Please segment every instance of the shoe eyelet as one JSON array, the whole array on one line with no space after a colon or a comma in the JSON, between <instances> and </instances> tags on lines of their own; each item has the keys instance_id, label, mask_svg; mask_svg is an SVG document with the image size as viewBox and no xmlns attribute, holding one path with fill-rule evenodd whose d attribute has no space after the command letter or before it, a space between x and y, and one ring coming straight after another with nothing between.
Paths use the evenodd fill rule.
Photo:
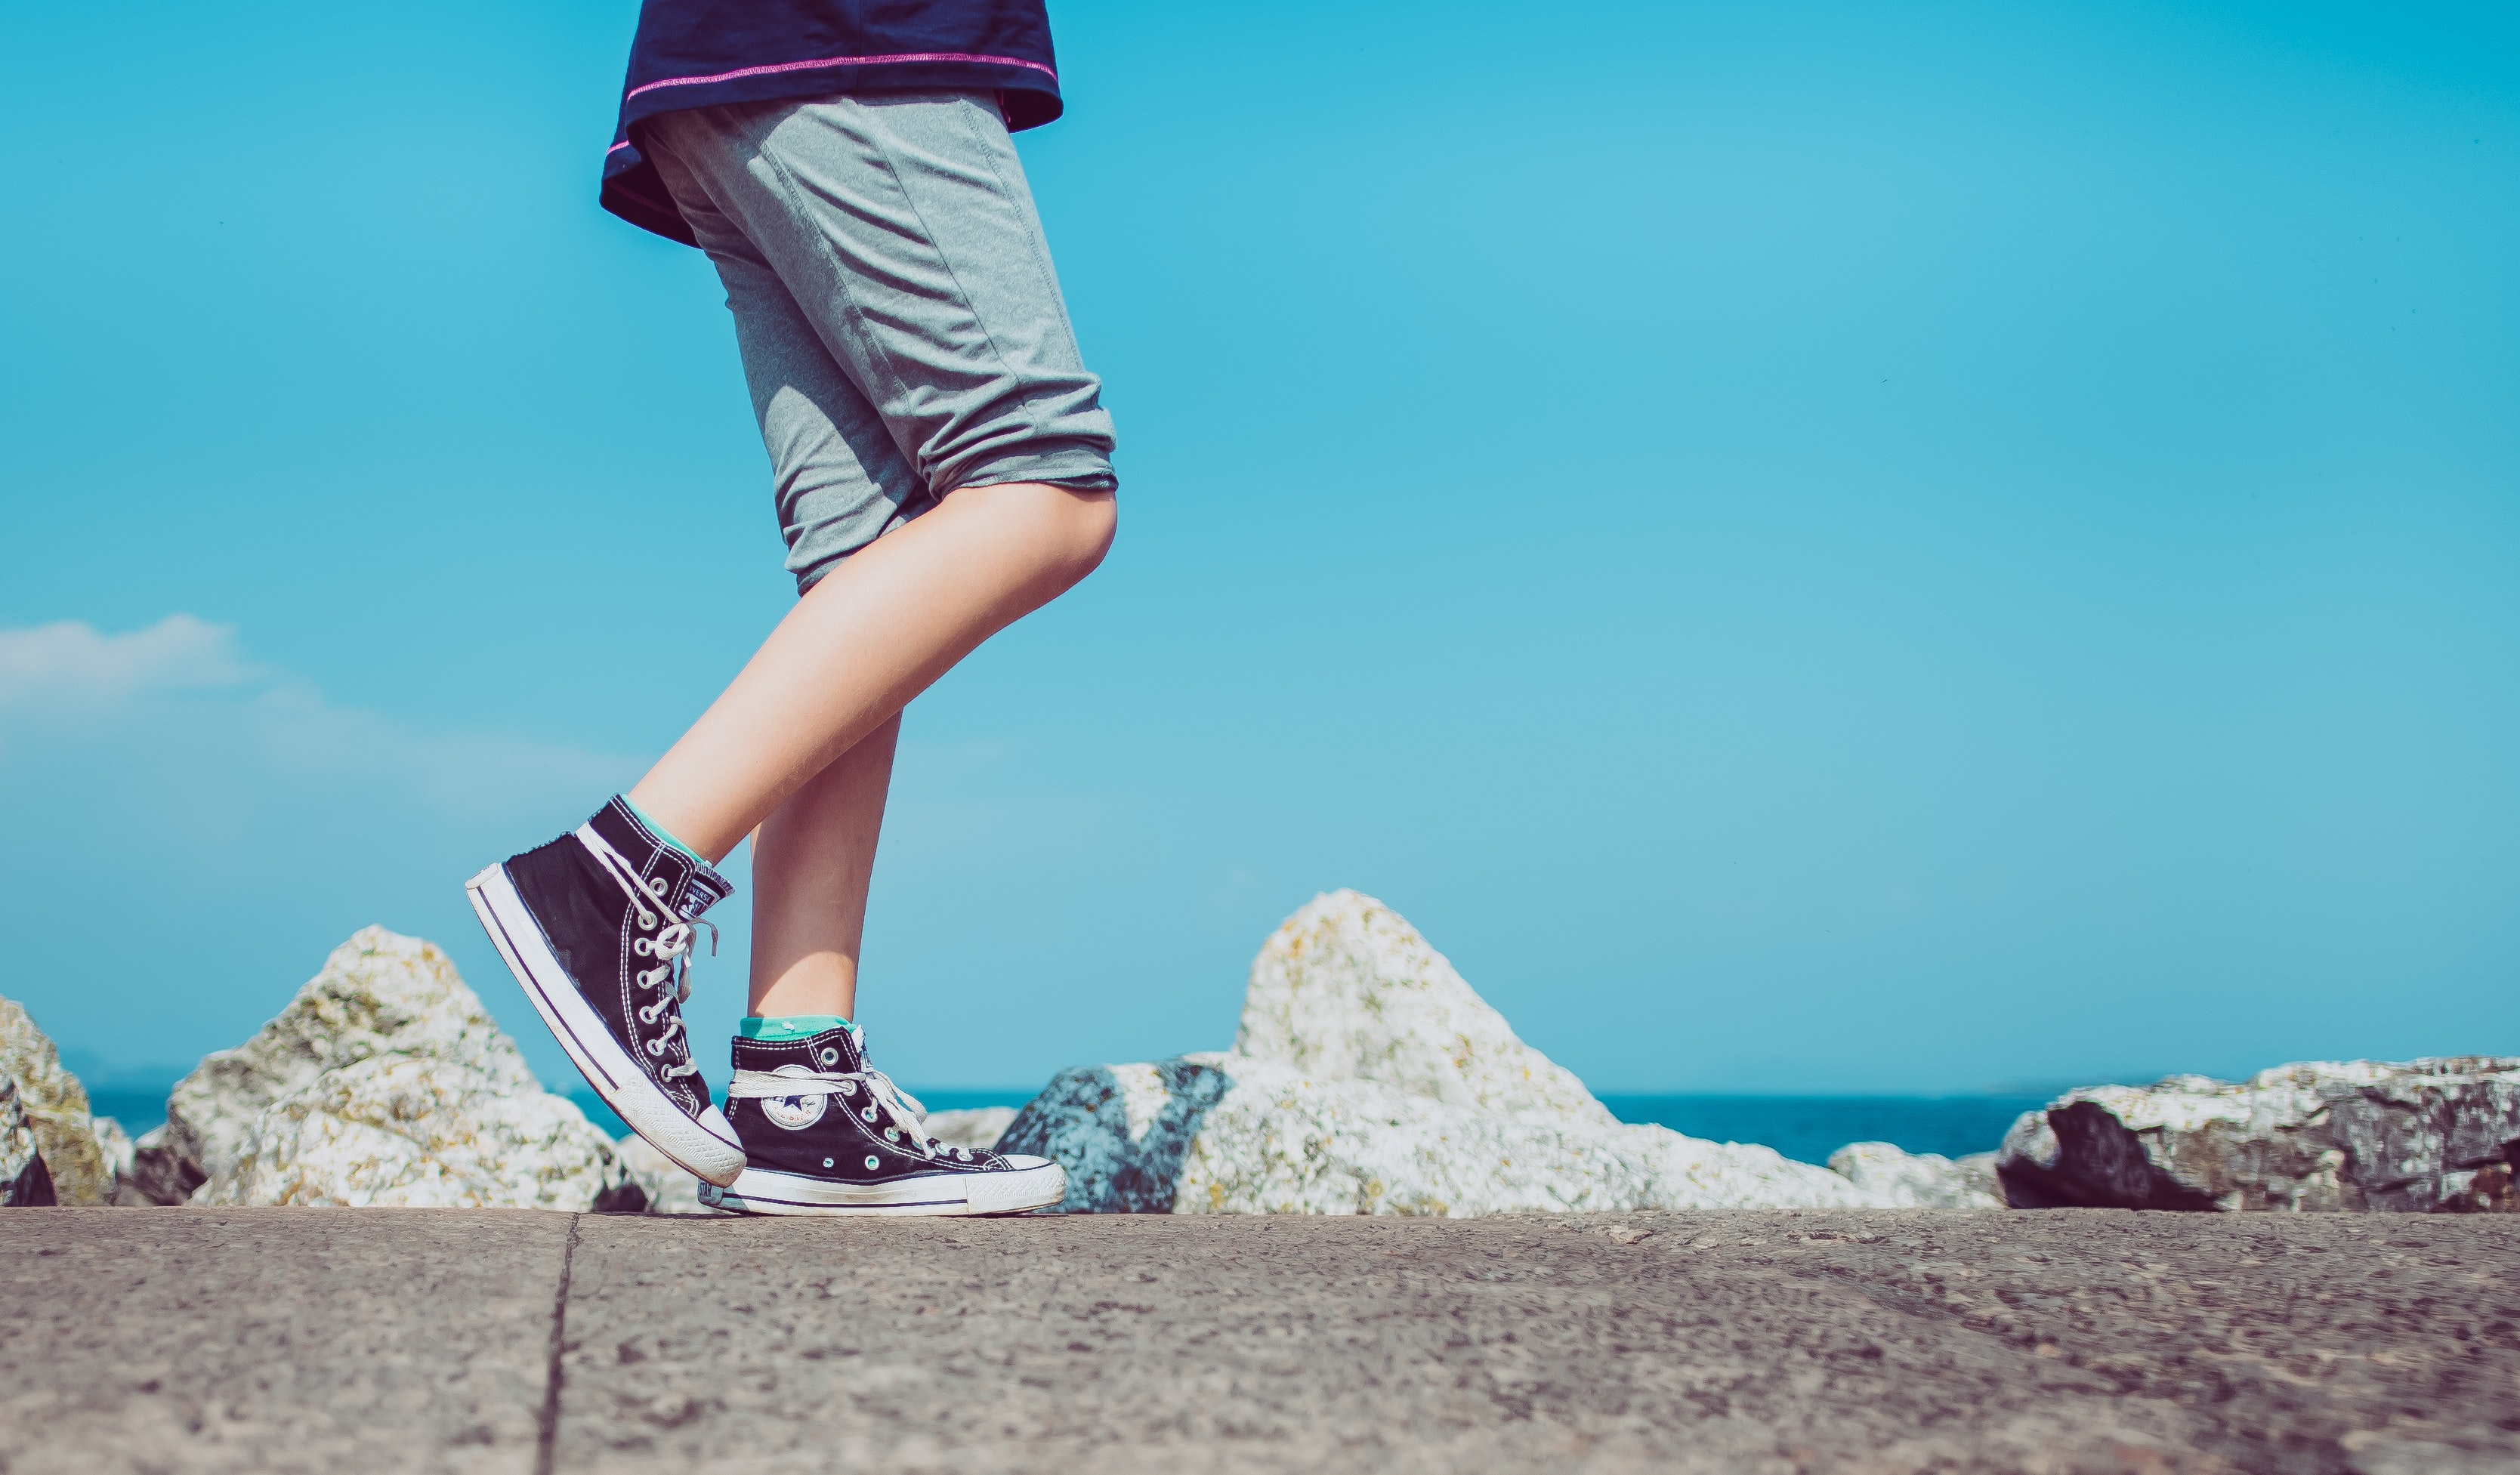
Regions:
<instances>
[{"instance_id":1,"label":"shoe eyelet","mask_svg":"<svg viewBox=\"0 0 2520 1475\"><path fill-rule=\"evenodd\" d=\"M832 1169L834 1165L834 1160L827 1157L823 1159L822 1166L827 1169Z\"/></svg>"},{"instance_id":2,"label":"shoe eyelet","mask_svg":"<svg viewBox=\"0 0 2520 1475\"><path fill-rule=\"evenodd\" d=\"M648 1053L652 1057L661 1058L664 1052L664 1043L661 1039L657 1041L649 1042L646 1048Z\"/></svg>"},{"instance_id":3,"label":"shoe eyelet","mask_svg":"<svg viewBox=\"0 0 2520 1475\"><path fill-rule=\"evenodd\" d=\"M820 1051L820 1059L822 1063L829 1065L836 1062L837 1056L835 1049L826 1048Z\"/></svg>"},{"instance_id":4,"label":"shoe eyelet","mask_svg":"<svg viewBox=\"0 0 2520 1475\"><path fill-rule=\"evenodd\" d=\"M857 1083L850 1081L844 1081L838 1084L841 1095L855 1096L857 1090ZM830 1063L828 1057L826 1063Z\"/></svg>"},{"instance_id":5,"label":"shoe eyelet","mask_svg":"<svg viewBox=\"0 0 2520 1475\"><path fill-rule=\"evenodd\" d=\"M880 1168L880 1159L874 1155L869 1155L865 1160L865 1165L868 1170L873 1171Z\"/></svg>"},{"instance_id":6,"label":"shoe eyelet","mask_svg":"<svg viewBox=\"0 0 2520 1475\"><path fill-rule=\"evenodd\" d=\"M887 1140L897 1142L900 1139L897 1129L886 1128L883 1134Z\"/></svg>"},{"instance_id":7,"label":"shoe eyelet","mask_svg":"<svg viewBox=\"0 0 2520 1475\"><path fill-rule=\"evenodd\" d=\"M634 940L632 947L634 955L644 957L652 955L652 946L648 938L641 937Z\"/></svg>"},{"instance_id":8,"label":"shoe eyelet","mask_svg":"<svg viewBox=\"0 0 2520 1475\"><path fill-rule=\"evenodd\" d=\"M869 1123L876 1121L877 1115L874 1107L870 1106L863 1109L860 1114L863 1120Z\"/></svg>"}]
</instances>

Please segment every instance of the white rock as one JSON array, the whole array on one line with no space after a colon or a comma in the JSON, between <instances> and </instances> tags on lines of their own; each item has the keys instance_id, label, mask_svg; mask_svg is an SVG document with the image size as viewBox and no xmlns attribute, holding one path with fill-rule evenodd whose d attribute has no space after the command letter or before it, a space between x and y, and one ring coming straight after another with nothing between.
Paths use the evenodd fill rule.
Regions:
<instances>
[{"instance_id":1,"label":"white rock","mask_svg":"<svg viewBox=\"0 0 2520 1475\"><path fill-rule=\"evenodd\" d=\"M0 1092L10 1102L0 1110L0 1201L13 1201L17 1192L34 1192L30 1177L26 1190L11 1186L31 1172L24 1154L40 1155L53 1201L65 1205L94 1205L112 1201L114 1184L112 1172L94 1135L87 1095L75 1076L61 1066L56 1047L17 1003L0 997Z\"/></svg>"},{"instance_id":2,"label":"white rock","mask_svg":"<svg viewBox=\"0 0 2520 1475\"><path fill-rule=\"evenodd\" d=\"M1887 1201L1823 1169L1789 1161L1766 1147L1699 1141L1659 1127L1621 1124L1569 1073L1524 1044L1407 922L1373 900L1346 890L1317 898L1273 935L1255 961L1236 1051L1065 1070L1014 1119L997 1147L1054 1157L1068 1170L1067 1212L1284 1213L1472 1216L1504 1212L1704 1207L1887 1207Z\"/></svg>"},{"instance_id":3,"label":"white rock","mask_svg":"<svg viewBox=\"0 0 2520 1475\"><path fill-rule=\"evenodd\" d=\"M1843 1178L1757 1146L1704 1142L1656 1126L1592 1124L1571 1117L1489 1115L1368 1081L1318 1080L1283 1064L1218 1052L1187 1055L1152 1063L1065 1070L1019 1116L998 1146L1058 1158L1069 1173L1068 1212L1381 1214L1466 1217L1506 1212L1698 1207L1883 1207Z\"/></svg>"},{"instance_id":4,"label":"white rock","mask_svg":"<svg viewBox=\"0 0 2520 1475\"><path fill-rule=\"evenodd\" d=\"M370 926L343 943L284 1011L245 1046L211 1055L173 1090L164 1135L141 1142L139 1174L146 1179L166 1159L200 1184L189 1195L195 1203L629 1209L646 1197L608 1139L570 1102L545 1091L440 950L425 942Z\"/></svg>"},{"instance_id":5,"label":"white rock","mask_svg":"<svg viewBox=\"0 0 2520 1475\"><path fill-rule=\"evenodd\" d=\"M940 1140L948 1145L966 1147L976 1151L992 1148L1017 1114L1015 1108L1001 1106L930 1112L924 1119L924 1130L927 1136Z\"/></svg>"},{"instance_id":6,"label":"white rock","mask_svg":"<svg viewBox=\"0 0 2520 1475\"><path fill-rule=\"evenodd\" d=\"M2408 1062L2311 1062L2274 1067L2239 1084L2177 1075L2149 1088L2107 1086L2077 1090L2017 1120L1999 1154L1998 1171L2012 1204L2022 1207L2080 1205L2191 1209L2330 1211L2520 1211L2513 1181L2520 1164L2520 1058L2468 1056Z\"/></svg>"},{"instance_id":7,"label":"white rock","mask_svg":"<svg viewBox=\"0 0 2520 1475\"><path fill-rule=\"evenodd\" d=\"M1284 921L1264 944L1253 964L1233 1053L1290 1065L1316 1081L1367 1081L1486 1115L1568 1117L1598 1126L1616 1125L1616 1118L1570 1073L1519 1040L1500 1013L1479 997L1409 922L1372 897L1344 889L1319 896Z\"/></svg>"},{"instance_id":8,"label":"white rock","mask_svg":"<svg viewBox=\"0 0 2520 1475\"><path fill-rule=\"evenodd\" d=\"M1970 1154L1956 1161L1940 1154L1911 1154L1889 1142L1870 1141L1846 1144L1830 1156L1827 1167L1861 1189L1898 1207L1971 1209L2001 1209L2006 1206L1995 1170L1996 1152Z\"/></svg>"},{"instance_id":9,"label":"white rock","mask_svg":"<svg viewBox=\"0 0 2520 1475\"><path fill-rule=\"evenodd\" d=\"M131 1177L135 1158L135 1143L116 1118L109 1116L91 1117L91 1130L107 1168L109 1183L117 1185ZM116 1201L110 1195L108 1201Z\"/></svg>"}]
</instances>

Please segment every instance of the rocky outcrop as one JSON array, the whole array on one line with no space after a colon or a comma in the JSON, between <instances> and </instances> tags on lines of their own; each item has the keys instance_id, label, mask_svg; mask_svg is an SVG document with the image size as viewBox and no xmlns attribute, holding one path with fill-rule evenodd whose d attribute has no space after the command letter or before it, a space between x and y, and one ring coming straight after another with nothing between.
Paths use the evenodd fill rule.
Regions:
<instances>
[{"instance_id":1,"label":"rocky outcrop","mask_svg":"<svg viewBox=\"0 0 2520 1475\"><path fill-rule=\"evenodd\" d=\"M0 1203L88 1205L110 1202L114 1192L114 1175L97 1139L84 1087L60 1064L57 1049L17 1003L0 997Z\"/></svg>"},{"instance_id":2,"label":"rocky outcrop","mask_svg":"<svg viewBox=\"0 0 2520 1475\"><path fill-rule=\"evenodd\" d=\"M1995 1169L1997 1154L1993 1152L1966 1155L1957 1160L1938 1154L1912 1154L1888 1142L1870 1141L1846 1144L1830 1156L1827 1166L1862 1190L1890 1205L1900 1207L1969 1209L2000 1209L2007 1207Z\"/></svg>"},{"instance_id":3,"label":"rocky outcrop","mask_svg":"<svg viewBox=\"0 0 2520 1475\"><path fill-rule=\"evenodd\" d=\"M54 1184L40 1149L32 1119L25 1110L14 1078L0 1078L0 1207L46 1207L57 1203Z\"/></svg>"},{"instance_id":4,"label":"rocky outcrop","mask_svg":"<svg viewBox=\"0 0 2520 1475\"><path fill-rule=\"evenodd\" d=\"M2015 1123L1999 1156L1998 1173L2013 1207L2089 1206L2196 1210L2504 1212L2520 1210L2513 1175L2520 1169L2520 1058L2470 1056L2392 1064L2366 1061L2286 1064L2237 1084L2179 1075L2150 1088L2101 1087L2076 1090Z\"/></svg>"},{"instance_id":5,"label":"rocky outcrop","mask_svg":"<svg viewBox=\"0 0 2520 1475\"><path fill-rule=\"evenodd\" d=\"M1236 1050L1062 1071L1009 1126L998 1149L1053 1156L1068 1171L1067 1212L1393 1214L1465 1217L1503 1212L1703 1207L1863 1207L1882 1202L1840 1176L1756 1146L1703 1142L1658 1127L1621 1124L1568 1072L1529 1047L1403 918L1371 898L1343 890L1317 898L1277 930L1255 961Z\"/></svg>"},{"instance_id":6,"label":"rocky outcrop","mask_svg":"<svg viewBox=\"0 0 2520 1475\"><path fill-rule=\"evenodd\" d=\"M1015 1108L1001 1106L984 1107L931 1112L924 1119L924 1133L950 1145L984 1151L995 1146L1016 1115Z\"/></svg>"},{"instance_id":7,"label":"rocky outcrop","mask_svg":"<svg viewBox=\"0 0 2520 1475\"><path fill-rule=\"evenodd\" d=\"M1507 1022L1410 923L1382 904L1350 889L1323 895L1288 918L1267 939L1253 962L1233 1054L1290 1066L1307 1079L1325 1082L1363 1081L1480 1115L1616 1125L1616 1118L1568 1071L1519 1040Z\"/></svg>"},{"instance_id":8,"label":"rocky outcrop","mask_svg":"<svg viewBox=\"0 0 2520 1475\"><path fill-rule=\"evenodd\" d=\"M635 1212L647 1193L608 1139L570 1102L544 1090L443 953L426 942L370 926L343 943L282 1013L246 1045L210 1055L173 1090L166 1125L138 1143L133 1178L153 1200L217 1204L517 1207Z\"/></svg>"}]
</instances>

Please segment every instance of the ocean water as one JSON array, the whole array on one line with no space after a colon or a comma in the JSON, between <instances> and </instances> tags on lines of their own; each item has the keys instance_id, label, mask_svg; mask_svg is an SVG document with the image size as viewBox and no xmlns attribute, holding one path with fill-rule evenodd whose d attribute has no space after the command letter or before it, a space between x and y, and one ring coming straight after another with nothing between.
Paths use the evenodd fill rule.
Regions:
<instances>
[{"instance_id":1,"label":"ocean water","mask_svg":"<svg viewBox=\"0 0 2520 1475\"><path fill-rule=\"evenodd\" d=\"M164 1122L167 1088L106 1087L89 1091L92 1112L113 1117L135 1138ZM993 1105L1022 1106L1032 1094L1018 1090L999 1091L939 1091L916 1094L931 1112ZM584 1111L588 1118L615 1138L627 1133L627 1127L593 1092L582 1089L562 1093Z\"/></svg>"},{"instance_id":2,"label":"ocean water","mask_svg":"<svg viewBox=\"0 0 2520 1475\"><path fill-rule=\"evenodd\" d=\"M1832 1151L1853 1141L1887 1141L1911 1152L1953 1156L1994 1150L2019 1114L2045 1106L2048 1097L2007 1095L1913 1096L1672 1095L1604 1095L1599 1099L1625 1122L1661 1124L1691 1137L1716 1140L1766 1144L1787 1158L1823 1165Z\"/></svg>"},{"instance_id":3,"label":"ocean water","mask_svg":"<svg viewBox=\"0 0 2520 1475\"><path fill-rule=\"evenodd\" d=\"M1789 1158L1822 1165L1836 1147L1858 1140L1887 1140L1909 1151L1958 1155L1994 1149L2019 1113L2045 1105L2044 1097L2005 1095L1917 1096L1670 1095L1603 1095L1602 1102L1624 1121L1661 1124L1689 1136L1723 1141L1764 1143ZM100 1089L91 1093L92 1110L115 1117L134 1137L163 1122L165 1090ZM916 1093L931 1111L998 1105L1019 1107L1031 1096L1029 1091L940 1090ZM594 1094L581 1090L567 1095L593 1121L616 1138L628 1130Z\"/></svg>"}]
</instances>

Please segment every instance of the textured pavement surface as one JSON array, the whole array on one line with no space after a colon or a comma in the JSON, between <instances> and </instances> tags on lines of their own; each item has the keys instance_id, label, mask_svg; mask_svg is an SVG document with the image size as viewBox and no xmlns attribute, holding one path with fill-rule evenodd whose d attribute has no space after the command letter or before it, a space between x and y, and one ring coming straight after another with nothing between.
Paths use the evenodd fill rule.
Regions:
<instances>
[{"instance_id":1,"label":"textured pavement surface","mask_svg":"<svg viewBox=\"0 0 2520 1475\"><path fill-rule=\"evenodd\" d=\"M2520 1217L2228 1216L2117 1213L1747 1212L1445 1221L1123 1217L968 1221L677 1221L490 1210L0 1210L0 1472L1134 1470L2285 1471L2423 1475L2520 1472Z\"/></svg>"}]
</instances>

